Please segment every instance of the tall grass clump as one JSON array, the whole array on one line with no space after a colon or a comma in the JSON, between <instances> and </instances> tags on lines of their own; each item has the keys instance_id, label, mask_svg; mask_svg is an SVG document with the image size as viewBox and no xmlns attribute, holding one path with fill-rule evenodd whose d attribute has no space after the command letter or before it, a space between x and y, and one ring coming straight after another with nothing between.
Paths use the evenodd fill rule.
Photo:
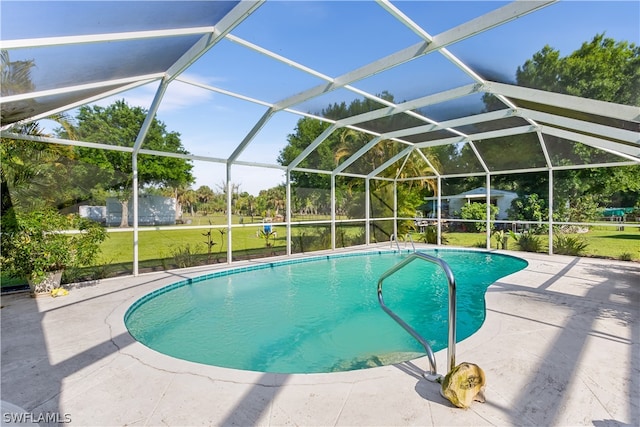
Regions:
<instances>
[{"instance_id":1,"label":"tall grass clump","mask_svg":"<svg viewBox=\"0 0 640 427\"><path fill-rule=\"evenodd\" d=\"M580 256L584 253L588 245L588 243L583 239L577 236L572 236L564 234L554 234L553 248L553 252L557 254L563 255Z\"/></svg>"},{"instance_id":2,"label":"tall grass clump","mask_svg":"<svg viewBox=\"0 0 640 427\"><path fill-rule=\"evenodd\" d=\"M540 252L542 248L542 243L540 237L532 233L527 231L517 234L510 230L510 237L515 241L517 246L523 251L530 252Z\"/></svg>"},{"instance_id":3,"label":"tall grass clump","mask_svg":"<svg viewBox=\"0 0 640 427\"><path fill-rule=\"evenodd\" d=\"M437 225L429 225L424 227L424 231L420 238L424 243L431 244L437 244ZM441 244L446 245L448 242L448 238L446 237L444 231L441 234Z\"/></svg>"},{"instance_id":4,"label":"tall grass clump","mask_svg":"<svg viewBox=\"0 0 640 427\"><path fill-rule=\"evenodd\" d=\"M172 254L175 264L180 268L184 268L194 266L198 264L197 254L191 247L188 243L186 245L178 247L172 250Z\"/></svg>"},{"instance_id":5,"label":"tall grass clump","mask_svg":"<svg viewBox=\"0 0 640 427\"><path fill-rule=\"evenodd\" d=\"M623 261L632 261L632 254L628 252L625 252L619 255L619 259Z\"/></svg>"}]
</instances>

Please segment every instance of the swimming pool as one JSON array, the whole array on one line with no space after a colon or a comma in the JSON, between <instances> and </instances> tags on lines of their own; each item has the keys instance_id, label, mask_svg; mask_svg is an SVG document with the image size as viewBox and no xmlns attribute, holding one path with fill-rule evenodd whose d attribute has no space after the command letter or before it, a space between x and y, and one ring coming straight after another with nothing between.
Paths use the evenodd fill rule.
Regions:
<instances>
[{"instance_id":1,"label":"swimming pool","mask_svg":"<svg viewBox=\"0 0 640 427\"><path fill-rule=\"evenodd\" d=\"M384 272L409 254L383 251L282 261L218 272L178 282L145 295L131 306L125 315L125 323L131 335L141 343L157 351L178 358L211 365L254 371L284 373L310 373L352 370L406 361L424 355L424 349L380 308L377 299L377 281ZM448 285L442 269L431 263L413 262L384 281L385 303L427 340L435 352L447 346ZM485 318L484 295L486 288L500 278L525 268L528 262L515 257L478 251L432 250L423 252L445 259L457 279L457 341L462 340L478 330Z\"/></svg>"}]
</instances>

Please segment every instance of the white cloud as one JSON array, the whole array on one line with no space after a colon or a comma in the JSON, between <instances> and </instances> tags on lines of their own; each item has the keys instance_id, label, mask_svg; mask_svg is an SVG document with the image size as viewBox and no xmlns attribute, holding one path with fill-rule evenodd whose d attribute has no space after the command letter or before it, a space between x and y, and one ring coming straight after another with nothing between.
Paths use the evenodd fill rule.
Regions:
<instances>
[{"instance_id":1,"label":"white cloud","mask_svg":"<svg viewBox=\"0 0 640 427\"><path fill-rule=\"evenodd\" d=\"M207 103L213 101L215 93L195 86L178 81L173 81L167 89L160 104L159 112L165 114L185 108ZM102 100L96 104L103 106L107 106L111 104L116 100L124 99L130 106L139 106L149 110L159 86L159 82L155 82ZM194 81L210 84L221 80L215 78L184 74L184 77Z\"/></svg>"}]
</instances>

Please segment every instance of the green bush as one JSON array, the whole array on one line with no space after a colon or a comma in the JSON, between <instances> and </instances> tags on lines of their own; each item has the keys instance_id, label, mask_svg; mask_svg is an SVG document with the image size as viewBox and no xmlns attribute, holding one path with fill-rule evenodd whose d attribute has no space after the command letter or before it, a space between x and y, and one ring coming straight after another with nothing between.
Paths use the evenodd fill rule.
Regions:
<instances>
[{"instance_id":1,"label":"green bush","mask_svg":"<svg viewBox=\"0 0 640 427\"><path fill-rule=\"evenodd\" d=\"M493 236L496 242L496 249L507 249L507 243L509 236L508 232L505 232L505 230L499 230L494 232Z\"/></svg>"},{"instance_id":2,"label":"green bush","mask_svg":"<svg viewBox=\"0 0 640 427\"><path fill-rule=\"evenodd\" d=\"M507 210L507 214L510 219L528 221L546 221L548 211L545 208L545 200L541 198L538 194L533 193L525 196L514 199L511 203L511 207Z\"/></svg>"},{"instance_id":3,"label":"green bush","mask_svg":"<svg viewBox=\"0 0 640 427\"><path fill-rule=\"evenodd\" d=\"M461 218L467 220L486 221L486 203L472 203L462 206L460 214ZM486 223L480 222L471 223L471 228L475 231L481 232L486 230ZM496 206L490 205L490 216L491 220L495 220L499 210Z\"/></svg>"},{"instance_id":4,"label":"green bush","mask_svg":"<svg viewBox=\"0 0 640 427\"><path fill-rule=\"evenodd\" d=\"M424 231L421 236L421 241L430 244L437 244L437 225L429 225L424 227ZM441 244L447 244L448 240L443 231L441 234Z\"/></svg>"},{"instance_id":5,"label":"green bush","mask_svg":"<svg viewBox=\"0 0 640 427\"><path fill-rule=\"evenodd\" d=\"M172 254L175 264L180 268L192 267L198 264L198 258L197 253L193 250L189 244L178 247L172 250Z\"/></svg>"},{"instance_id":6,"label":"green bush","mask_svg":"<svg viewBox=\"0 0 640 427\"><path fill-rule=\"evenodd\" d=\"M518 234L510 231L510 236L516 243L521 250L529 252L540 252L542 248L542 243L540 237L530 232L525 231L525 232Z\"/></svg>"},{"instance_id":7,"label":"green bush","mask_svg":"<svg viewBox=\"0 0 640 427\"><path fill-rule=\"evenodd\" d=\"M586 241L580 237L563 234L555 234L553 242L553 252L557 254L564 255L580 256L584 253L586 248L588 245Z\"/></svg>"},{"instance_id":8,"label":"green bush","mask_svg":"<svg viewBox=\"0 0 640 427\"><path fill-rule=\"evenodd\" d=\"M7 213L2 219L2 243L0 262L3 272L11 277L20 278L26 278L34 283L40 283L50 272L90 265L96 258L100 249L100 245L107 237L106 230L97 223L80 217L76 215L63 215L51 208L45 208L24 213L18 212ZM64 233L69 230L78 230L80 233Z\"/></svg>"}]
</instances>

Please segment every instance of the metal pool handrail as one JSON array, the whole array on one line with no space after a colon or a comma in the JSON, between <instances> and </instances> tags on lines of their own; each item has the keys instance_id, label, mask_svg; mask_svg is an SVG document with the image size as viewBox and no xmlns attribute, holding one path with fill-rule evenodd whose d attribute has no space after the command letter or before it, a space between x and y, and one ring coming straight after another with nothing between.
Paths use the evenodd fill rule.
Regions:
<instances>
[{"instance_id":1,"label":"metal pool handrail","mask_svg":"<svg viewBox=\"0 0 640 427\"><path fill-rule=\"evenodd\" d=\"M456 323L456 290L455 279L451 270L446 262L442 259L419 252L414 252L402 261L383 273L378 282L377 292L379 301L381 308L409 333L424 347L428 357L431 371L427 371L422 375L429 380L435 381L442 376L437 374L436 362L434 354L430 346L415 330L385 305L382 293L382 284L384 280L416 259L421 259L438 265L444 270L448 283L448 324L448 373L455 365Z\"/></svg>"},{"instance_id":2,"label":"metal pool handrail","mask_svg":"<svg viewBox=\"0 0 640 427\"><path fill-rule=\"evenodd\" d=\"M413 251L416 252L416 248L414 242L410 233L407 233L405 237L405 246L406 248L406 243L407 239L411 244Z\"/></svg>"},{"instance_id":3,"label":"metal pool handrail","mask_svg":"<svg viewBox=\"0 0 640 427\"><path fill-rule=\"evenodd\" d=\"M401 251L397 237L395 234L391 234L390 239L390 243L392 248L395 241L397 248L398 252L400 252Z\"/></svg>"}]
</instances>

